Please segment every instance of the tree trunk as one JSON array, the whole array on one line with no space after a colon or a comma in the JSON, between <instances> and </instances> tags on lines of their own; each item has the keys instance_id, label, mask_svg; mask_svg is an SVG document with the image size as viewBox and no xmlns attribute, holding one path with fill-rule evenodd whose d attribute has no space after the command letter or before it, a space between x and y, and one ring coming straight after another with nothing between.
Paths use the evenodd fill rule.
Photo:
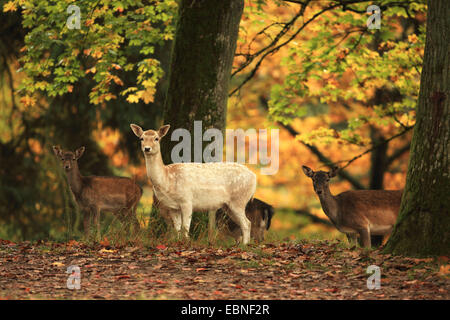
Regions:
<instances>
[{"instance_id":1,"label":"tree trunk","mask_svg":"<svg viewBox=\"0 0 450 320\"><path fill-rule=\"evenodd\" d=\"M411 144L410 159L404 192L398 220L392 235L387 244L385 251L390 253L413 256L449 255L450 251L449 231L450 227L450 203L449 199L450 189L450 166L449 159L450 119L449 115L450 103L449 96L450 92L450 7L447 0L429 0L428 5L427 30L424 59L415 128Z\"/></svg>"},{"instance_id":2,"label":"tree trunk","mask_svg":"<svg viewBox=\"0 0 450 320\"><path fill-rule=\"evenodd\" d=\"M387 157L388 143L383 143L385 139L384 138L381 132L374 127L370 127L370 134L373 145L379 145L371 152L371 164L370 175L369 190L379 190L383 188L384 175L386 171L386 163Z\"/></svg>"},{"instance_id":3,"label":"tree trunk","mask_svg":"<svg viewBox=\"0 0 450 320\"><path fill-rule=\"evenodd\" d=\"M194 120L201 120L203 129L214 128L224 131L226 123L226 112L228 93L228 87L238 34L239 25L244 5L244 0L181 0L177 27L173 49L169 79L169 86L165 103L164 122L171 125L171 131L178 128L186 128L191 134L191 161L194 161L193 134ZM165 163L170 163L170 150L179 142L168 139L162 145L163 158Z\"/></svg>"}]
</instances>

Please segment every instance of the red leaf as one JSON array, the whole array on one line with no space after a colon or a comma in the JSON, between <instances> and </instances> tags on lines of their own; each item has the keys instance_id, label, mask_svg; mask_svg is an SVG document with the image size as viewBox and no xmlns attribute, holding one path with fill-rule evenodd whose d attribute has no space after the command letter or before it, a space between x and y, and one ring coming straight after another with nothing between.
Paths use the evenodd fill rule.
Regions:
<instances>
[{"instance_id":1,"label":"red leaf","mask_svg":"<svg viewBox=\"0 0 450 320\"><path fill-rule=\"evenodd\" d=\"M162 243L161 245L157 245L156 248L156 249L160 250L164 250L168 248L164 245Z\"/></svg>"}]
</instances>

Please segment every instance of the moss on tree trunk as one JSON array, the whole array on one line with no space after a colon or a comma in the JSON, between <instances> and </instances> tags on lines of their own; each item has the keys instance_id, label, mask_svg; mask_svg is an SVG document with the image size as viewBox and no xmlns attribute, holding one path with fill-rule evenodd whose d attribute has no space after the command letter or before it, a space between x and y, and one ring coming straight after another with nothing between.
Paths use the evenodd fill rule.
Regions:
<instances>
[{"instance_id":1,"label":"moss on tree trunk","mask_svg":"<svg viewBox=\"0 0 450 320\"><path fill-rule=\"evenodd\" d=\"M169 84L165 105L164 122L171 125L171 130L178 128L185 128L191 132L193 147L193 128L195 120L202 120L203 130L213 127L223 131L226 123L226 111L228 95L228 87L238 34L239 25L244 5L244 0L182 0L179 9L179 15L172 56ZM167 139L162 147L163 157L166 164L170 162L170 152L176 143ZM192 147L191 161L194 160Z\"/></svg>"},{"instance_id":2,"label":"moss on tree trunk","mask_svg":"<svg viewBox=\"0 0 450 320\"><path fill-rule=\"evenodd\" d=\"M450 7L447 0L429 0L428 5L426 42L415 128L411 144L410 159L407 176L399 217L392 235L387 244L385 252L411 256L449 255L450 251L450 241L449 237L450 223L450 168L449 157L450 123L449 111L450 107L450 53Z\"/></svg>"}]
</instances>

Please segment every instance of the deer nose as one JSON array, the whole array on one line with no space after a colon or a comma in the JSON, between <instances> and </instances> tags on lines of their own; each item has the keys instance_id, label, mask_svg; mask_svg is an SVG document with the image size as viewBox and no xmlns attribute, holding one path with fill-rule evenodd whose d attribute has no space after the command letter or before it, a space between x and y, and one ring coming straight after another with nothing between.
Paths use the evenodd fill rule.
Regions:
<instances>
[{"instance_id":1,"label":"deer nose","mask_svg":"<svg viewBox=\"0 0 450 320\"><path fill-rule=\"evenodd\" d=\"M153 149L150 147L144 147L144 151L147 152L149 152Z\"/></svg>"}]
</instances>

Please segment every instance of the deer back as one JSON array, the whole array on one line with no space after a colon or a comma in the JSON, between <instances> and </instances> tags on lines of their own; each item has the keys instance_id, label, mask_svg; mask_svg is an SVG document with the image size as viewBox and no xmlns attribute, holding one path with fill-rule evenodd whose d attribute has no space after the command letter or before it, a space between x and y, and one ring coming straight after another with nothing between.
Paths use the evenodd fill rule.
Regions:
<instances>
[{"instance_id":1,"label":"deer back","mask_svg":"<svg viewBox=\"0 0 450 320\"><path fill-rule=\"evenodd\" d=\"M394 190L354 190L341 193L335 197L338 203L340 220L338 223L341 225L358 226L363 227L368 223L372 225L383 226L394 225L396 221L400 207L402 191Z\"/></svg>"},{"instance_id":2,"label":"deer back","mask_svg":"<svg viewBox=\"0 0 450 320\"><path fill-rule=\"evenodd\" d=\"M194 210L215 210L232 201L237 203L241 203L243 208L255 192L256 186L256 175L244 166L236 163L218 163L180 163L167 165L168 185L163 187L154 185L157 197L163 204L169 207L175 207L179 202L188 201L192 202Z\"/></svg>"},{"instance_id":3,"label":"deer back","mask_svg":"<svg viewBox=\"0 0 450 320\"><path fill-rule=\"evenodd\" d=\"M80 194L74 194L77 202L81 202L82 207L95 206L101 209L114 210L128 209L134 207L139 201L142 195L142 188L135 183L132 179L124 177L113 177L91 176L82 177L82 186Z\"/></svg>"}]
</instances>

